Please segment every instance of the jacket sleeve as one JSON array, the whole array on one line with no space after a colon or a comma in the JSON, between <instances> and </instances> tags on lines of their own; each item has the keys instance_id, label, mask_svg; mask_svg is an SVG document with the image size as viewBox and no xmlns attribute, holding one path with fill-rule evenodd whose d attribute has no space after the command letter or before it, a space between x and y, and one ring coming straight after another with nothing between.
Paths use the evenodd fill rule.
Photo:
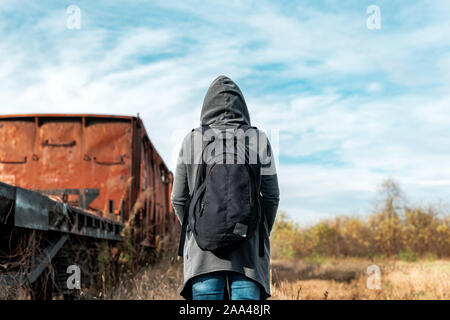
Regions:
<instances>
[{"instance_id":1,"label":"jacket sleeve","mask_svg":"<svg viewBox=\"0 0 450 320\"><path fill-rule=\"evenodd\" d=\"M187 174L187 166L185 162L183 153L184 145L184 141L178 157L177 164L175 172L174 183L172 190L171 201L176 215L181 225L183 220L184 210L185 205L189 195L189 190Z\"/></svg>"},{"instance_id":2,"label":"jacket sleeve","mask_svg":"<svg viewBox=\"0 0 450 320\"><path fill-rule=\"evenodd\" d=\"M276 174L272 175L266 175L262 176L261 190L262 198L262 204L263 212L267 222L269 235L271 231L276 217L279 201L279 189L277 175Z\"/></svg>"},{"instance_id":3,"label":"jacket sleeve","mask_svg":"<svg viewBox=\"0 0 450 320\"><path fill-rule=\"evenodd\" d=\"M260 154L260 158L262 162L261 177L261 188L260 190L262 198L262 211L266 219L269 233L271 232L275 219L277 213L280 196L277 174L275 164L275 158L268 138L263 134L261 138L265 139L266 143L261 145Z\"/></svg>"}]
</instances>

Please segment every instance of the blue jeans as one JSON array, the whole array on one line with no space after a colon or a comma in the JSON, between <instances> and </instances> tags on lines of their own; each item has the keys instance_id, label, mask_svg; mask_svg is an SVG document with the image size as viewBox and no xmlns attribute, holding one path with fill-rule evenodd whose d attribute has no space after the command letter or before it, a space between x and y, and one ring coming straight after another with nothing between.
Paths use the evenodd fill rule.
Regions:
<instances>
[{"instance_id":1,"label":"blue jeans","mask_svg":"<svg viewBox=\"0 0 450 320\"><path fill-rule=\"evenodd\" d=\"M240 273L234 272L219 271L205 274L194 277L192 281L192 294L193 300L223 300L227 275L228 277L229 285L231 293L231 300L260 300L261 294L261 288L259 284Z\"/></svg>"}]
</instances>

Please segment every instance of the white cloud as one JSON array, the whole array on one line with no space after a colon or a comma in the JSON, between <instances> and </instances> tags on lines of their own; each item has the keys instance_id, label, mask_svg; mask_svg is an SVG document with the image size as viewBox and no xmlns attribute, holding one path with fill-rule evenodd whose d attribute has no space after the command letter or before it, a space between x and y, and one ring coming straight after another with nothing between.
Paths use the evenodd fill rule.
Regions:
<instances>
[{"instance_id":1,"label":"white cloud","mask_svg":"<svg viewBox=\"0 0 450 320\"><path fill-rule=\"evenodd\" d=\"M230 1L218 3L171 1L154 2L174 16L166 19L152 15L152 9L147 9L149 20L159 18L157 26L133 20L134 11L123 5L122 12L104 12L91 3L82 3L83 19L82 30L72 31L65 29L65 8L43 10L30 4L29 10L39 13L22 24L5 16L20 9L11 0L2 9L3 17L0 21L0 113L77 113L140 114L155 145L173 170L181 138L197 124L203 97L210 82L219 74L226 74L238 82L244 91L254 124L263 129L279 129L281 165L279 169L282 192L281 207L299 219L327 216L339 212L354 212L366 210L379 182L389 176L396 178L414 197L432 200L444 196L450 173L446 168L450 160L448 124L450 120L449 98L450 77L448 22L441 17L406 27L385 25L389 21L420 13L423 6L419 2L392 11L394 16L387 20L382 6L383 28L376 34L365 28L365 7L360 13L357 5L332 10L314 5L299 4L288 8L268 1ZM448 12L449 5L429 1L427 13ZM321 164L320 157L328 152L332 158L329 164ZM111 22L111 30L97 22L101 17ZM296 160L284 163L282 157Z\"/></svg>"},{"instance_id":2,"label":"white cloud","mask_svg":"<svg viewBox=\"0 0 450 320\"><path fill-rule=\"evenodd\" d=\"M368 84L367 84L365 88L366 92L371 93L378 93L382 91L382 89L383 89L381 84L376 82L372 82Z\"/></svg>"}]
</instances>

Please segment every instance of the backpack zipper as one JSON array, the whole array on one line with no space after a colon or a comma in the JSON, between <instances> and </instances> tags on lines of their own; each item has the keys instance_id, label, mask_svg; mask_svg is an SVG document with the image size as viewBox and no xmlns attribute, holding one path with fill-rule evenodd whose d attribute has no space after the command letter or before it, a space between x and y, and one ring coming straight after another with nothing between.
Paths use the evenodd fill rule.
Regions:
<instances>
[{"instance_id":1,"label":"backpack zipper","mask_svg":"<svg viewBox=\"0 0 450 320\"><path fill-rule=\"evenodd\" d=\"M248 178L248 189L249 197L250 207L254 206L253 205L252 198L252 189L251 185L252 181L251 182L249 171L248 173L248 169L246 166L246 171Z\"/></svg>"},{"instance_id":2,"label":"backpack zipper","mask_svg":"<svg viewBox=\"0 0 450 320\"><path fill-rule=\"evenodd\" d=\"M204 202L202 198L202 202L201 205L200 218L203 215L204 209L206 205L206 193L208 186L208 179L211 174L212 169L213 169L216 164L215 162L211 167L206 178L205 179L206 186L205 187L204 193L205 193L203 197L205 199Z\"/></svg>"},{"instance_id":3,"label":"backpack zipper","mask_svg":"<svg viewBox=\"0 0 450 320\"><path fill-rule=\"evenodd\" d=\"M215 162L211 167L206 178L205 179L206 184L205 191L205 193L208 186L208 179L211 174L212 169L213 169L216 164Z\"/></svg>"},{"instance_id":4,"label":"backpack zipper","mask_svg":"<svg viewBox=\"0 0 450 320\"><path fill-rule=\"evenodd\" d=\"M200 213L200 217L203 215L205 206L205 204L203 200L201 203Z\"/></svg>"}]
</instances>

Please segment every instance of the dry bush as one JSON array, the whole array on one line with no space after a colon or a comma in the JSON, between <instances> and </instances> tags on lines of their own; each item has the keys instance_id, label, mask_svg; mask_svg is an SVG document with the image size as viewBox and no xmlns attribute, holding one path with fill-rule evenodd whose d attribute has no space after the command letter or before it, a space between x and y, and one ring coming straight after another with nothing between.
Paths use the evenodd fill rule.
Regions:
<instances>
[{"instance_id":1,"label":"dry bush","mask_svg":"<svg viewBox=\"0 0 450 320\"><path fill-rule=\"evenodd\" d=\"M182 299L179 294L183 278L183 271L181 262L172 257L173 258L164 258L157 262L146 267L136 274L127 274L111 295L111 299L115 299L156 300L171 300Z\"/></svg>"},{"instance_id":2,"label":"dry bush","mask_svg":"<svg viewBox=\"0 0 450 320\"><path fill-rule=\"evenodd\" d=\"M99 251L97 259L99 267L99 275L97 284L96 297L87 297L85 298L104 299L174 299L179 298L176 288L181 284L182 278L182 263L176 259L177 253L176 241L173 240L178 237L179 228L174 228L163 237L156 237L156 248L148 248L136 245L130 232L124 232L124 239L115 250L110 250L111 248L105 247Z\"/></svg>"},{"instance_id":3,"label":"dry bush","mask_svg":"<svg viewBox=\"0 0 450 320\"><path fill-rule=\"evenodd\" d=\"M338 257L394 257L413 261L420 257L431 256L438 258L450 257L450 216L447 211L437 206L420 207L407 205L403 194L395 183L389 180L382 184L380 192L381 197L376 204L376 211L367 218L342 216L320 222L310 227L302 227L288 219L285 213L280 213L277 217L271 237L272 250L274 258Z\"/></svg>"}]
</instances>

